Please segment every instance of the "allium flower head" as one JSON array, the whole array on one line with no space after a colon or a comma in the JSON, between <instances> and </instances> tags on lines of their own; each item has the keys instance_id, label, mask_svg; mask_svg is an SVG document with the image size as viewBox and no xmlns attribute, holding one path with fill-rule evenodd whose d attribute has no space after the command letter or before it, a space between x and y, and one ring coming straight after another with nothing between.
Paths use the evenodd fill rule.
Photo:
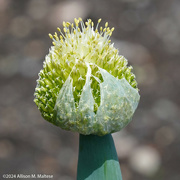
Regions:
<instances>
[{"instance_id":1,"label":"allium flower head","mask_svg":"<svg viewBox=\"0 0 180 180\"><path fill-rule=\"evenodd\" d=\"M118 131L127 125L131 120L139 101L140 97L138 93L137 84L135 79L135 75L131 72L132 68L131 66L127 66L128 62L123 56L118 55L118 51L110 41L110 37L114 29L115 28L110 29L107 22L104 27L99 27L100 19L95 27L94 24L90 19L84 23L81 18L77 19L75 17L74 23L63 22L63 32L58 28L57 28L60 33L60 37L56 32L54 35L48 34L53 41L53 45L45 59L43 67L39 74L39 78L37 81L37 86L35 90L35 101L43 117L48 121L64 129L78 132L82 134L90 134L103 135Z\"/></svg>"}]
</instances>

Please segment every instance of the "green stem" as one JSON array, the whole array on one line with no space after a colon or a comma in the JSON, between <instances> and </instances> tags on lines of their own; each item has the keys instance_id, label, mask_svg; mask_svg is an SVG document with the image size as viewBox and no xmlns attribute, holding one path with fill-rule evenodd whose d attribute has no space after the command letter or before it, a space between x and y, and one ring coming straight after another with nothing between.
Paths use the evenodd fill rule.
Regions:
<instances>
[{"instance_id":1,"label":"green stem","mask_svg":"<svg viewBox=\"0 0 180 180\"><path fill-rule=\"evenodd\" d=\"M80 133L79 144L79 154L78 165L77 176L77 180L122 180L121 172L119 163L114 143L112 136L110 134L100 137L101 136L91 135L81 135Z\"/></svg>"}]
</instances>

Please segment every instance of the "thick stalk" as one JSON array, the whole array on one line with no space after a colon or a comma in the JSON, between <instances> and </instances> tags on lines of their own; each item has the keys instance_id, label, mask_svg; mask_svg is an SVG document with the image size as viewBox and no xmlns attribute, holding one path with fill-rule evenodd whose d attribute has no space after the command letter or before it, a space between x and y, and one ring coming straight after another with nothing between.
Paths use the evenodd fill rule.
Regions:
<instances>
[{"instance_id":1,"label":"thick stalk","mask_svg":"<svg viewBox=\"0 0 180 180\"><path fill-rule=\"evenodd\" d=\"M119 163L114 143L112 136L110 134L100 137L101 136L91 135L81 135L80 133L79 144L79 154L78 165L77 176L77 180L122 180L121 172Z\"/></svg>"}]
</instances>

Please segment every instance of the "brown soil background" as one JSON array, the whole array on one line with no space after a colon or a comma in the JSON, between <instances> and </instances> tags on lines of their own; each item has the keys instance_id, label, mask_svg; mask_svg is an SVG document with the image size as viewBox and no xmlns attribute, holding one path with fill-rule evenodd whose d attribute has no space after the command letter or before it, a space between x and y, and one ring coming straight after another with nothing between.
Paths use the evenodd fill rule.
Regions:
<instances>
[{"instance_id":1,"label":"brown soil background","mask_svg":"<svg viewBox=\"0 0 180 180\"><path fill-rule=\"evenodd\" d=\"M77 0L71 1L51 0L0 0L0 179L2 179L2 174L52 174L55 180L71 180L76 179L76 171L78 152L78 134L64 131L43 120L33 100L33 95L36 84L37 75L42 66L44 58L48 51L51 44L48 33L55 33L57 25L61 27L63 19L72 22L75 17L82 17L83 21L90 17L95 22L102 17L102 26L107 20L110 27L116 27L112 36L112 40L121 53L129 60L129 64L135 68L133 70L136 75L139 86L141 98L140 103L131 123L122 131L114 134L114 138L116 145L123 176L123 180L180 180L180 97L179 99L180 88L180 1L176 0L93 0Z\"/></svg>"}]
</instances>

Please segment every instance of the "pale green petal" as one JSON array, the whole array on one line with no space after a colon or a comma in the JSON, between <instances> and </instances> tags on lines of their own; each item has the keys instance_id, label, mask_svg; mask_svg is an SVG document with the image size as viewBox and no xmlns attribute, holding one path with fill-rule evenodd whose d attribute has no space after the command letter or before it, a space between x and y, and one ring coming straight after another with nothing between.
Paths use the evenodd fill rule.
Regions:
<instances>
[{"instance_id":1,"label":"pale green petal","mask_svg":"<svg viewBox=\"0 0 180 180\"><path fill-rule=\"evenodd\" d=\"M72 89L72 80L70 76L69 76L61 89L57 98L54 110L55 110L55 116L54 120L58 126L63 127L61 128L69 130L72 128L68 125L73 124L76 122L75 110L75 104Z\"/></svg>"},{"instance_id":2,"label":"pale green petal","mask_svg":"<svg viewBox=\"0 0 180 180\"><path fill-rule=\"evenodd\" d=\"M100 131L102 131L102 134L107 134L110 132L115 132L120 130L126 126L131 120L139 101L140 96L139 95L138 91L131 87L128 82L124 78L120 80L114 77L105 70L99 68L104 80L104 82L100 84L101 96L101 104L98 109L96 118L98 122L102 125Z\"/></svg>"}]
</instances>

